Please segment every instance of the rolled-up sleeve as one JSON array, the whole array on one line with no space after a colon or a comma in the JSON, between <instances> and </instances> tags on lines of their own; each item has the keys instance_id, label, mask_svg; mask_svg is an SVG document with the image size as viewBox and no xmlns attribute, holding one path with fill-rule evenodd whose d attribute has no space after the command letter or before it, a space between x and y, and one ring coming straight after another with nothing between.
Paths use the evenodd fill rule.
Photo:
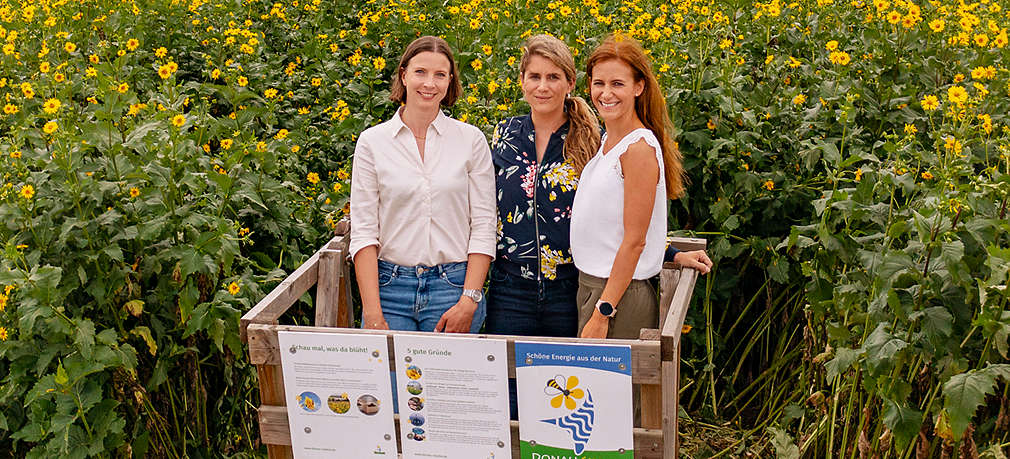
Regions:
<instances>
[{"instance_id":1,"label":"rolled-up sleeve","mask_svg":"<svg viewBox=\"0 0 1010 459\"><path fill-rule=\"evenodd\" d=\"M470 237L468 243L468 254L476 253L488 255L494 258L496 253L496 221L495 184L494 173L490 150L485 135L477 129L473 127L474 137L472 149L473 155L471 162L472 166L468 173L468 192L470 216Z\"/></svg>"},{"instance_id":2,"label":"rolled-up sleeve","mask_svg":"<svg viewBox=\"0 0 1010 459\"><path fill-rule=\"evenodd\" d=\"M352 258L363 248L373 245L379 245L379 202L378 183L374 161L374 154L366 136L362 134L356 145L352 165L350 203L351 235L349 249Z\"/></svg>"}]
</instances>

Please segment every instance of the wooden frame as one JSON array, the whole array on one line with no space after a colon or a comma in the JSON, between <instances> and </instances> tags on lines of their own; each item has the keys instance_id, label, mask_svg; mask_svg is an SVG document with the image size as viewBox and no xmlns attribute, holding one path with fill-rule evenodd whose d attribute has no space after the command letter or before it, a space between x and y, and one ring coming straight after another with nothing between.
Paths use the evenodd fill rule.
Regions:
<instances>
[{"instance_id":1,"label":"wooden frame","mask_svg":"<svg viewBox=\"0 0 1010 459\"><path fill-rule=\"evenodd\" d=\"M293 457L288 423L277 333L284 330L341 334L350 333L387 335L389 356L393 355L393 334L431 334L426 332L405 332L353 329L354 320L351 306L347 252L349 237L346 221L337 227L338 234L285 279L241 318L240 337L248 345L250 362L257 367L260 389L259 424L261 441L267 446L270 459ZM629 344L632 349L632 382L640 387L641 425L634 428L635 458L668 459L677 457L678 447L677 439L679 396L680 337L698 272L666 263L660 276L660 329L642 329L639 340L594 340L574 338L535 338L540 341L618 344ZM315 327L278 325L278 319L312 286L316 287ZM515 377L514 351L513 342L530 337L491 335L471 335L478 338L508 339L509 377ZM704 239L674 238L672 244L680 250L698 250L707 247ZM518 422L511 421L513 457L519 458ZM388 358L392 369L394 359Z\"/></svg>"}]
</instances>

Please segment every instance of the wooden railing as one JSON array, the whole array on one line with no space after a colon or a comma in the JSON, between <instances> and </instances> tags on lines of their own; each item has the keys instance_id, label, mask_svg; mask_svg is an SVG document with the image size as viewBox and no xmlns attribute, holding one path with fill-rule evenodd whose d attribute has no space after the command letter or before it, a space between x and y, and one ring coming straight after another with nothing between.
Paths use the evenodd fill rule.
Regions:
<instances>
[{"instance_id":1,"label":"wooden railing","mask_svg":"<svg viewBox=\"0 0 1010 459\"><path fill-rule=\"evenodd\" d=\"M409 332L353 329L354 321L348 282L350 266L346 257L349 238L346 222L341 222L337 229L338 234L285 279L255 306L242 317L240 331L242 340L248 344L250 361L258 368L260 392L259 420L261 441L266 445L271 459L292 457L291 441L288 423L278 340L278 331L295 331L338 334L378 334L387 336L390 367L393 371L393 334L431 334L427 332ZM638 340L559 338L538 337L534 340L567 343L629 345L632 350L632 383L640 386L641 425L634 428L635 458L668 459L677 457L678 444L677 440L679 393L680 336L698 273L692 269L683 269L667 262L660 275L660 329L643 329ZM279 325L278 320L294 303L312 287L316 287L315 311L315 327ZM472 335L477 338L507 339L509 377L515 377L514 342L518 340L530 340L530 336ZM675 238L672 244L682 250L705 249L706 241L702 239ZM511 421L513 457L519 458L518 422Z\"/></svg>"}]
</instances>

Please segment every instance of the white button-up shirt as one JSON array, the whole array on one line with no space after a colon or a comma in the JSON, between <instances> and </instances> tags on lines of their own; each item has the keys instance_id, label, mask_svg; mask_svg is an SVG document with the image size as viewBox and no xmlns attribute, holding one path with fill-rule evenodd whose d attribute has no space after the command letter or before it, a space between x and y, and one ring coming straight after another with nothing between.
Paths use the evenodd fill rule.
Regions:
<instances>
[{"instance_id":1,"label":"white button-up shirt","mask_svg":"<svg viewBox=\"0 0 1010 459\"><path fill-rule=\"evenodd\" d=\"M365 247L377 244L379 259L405 266L423 265L432 266L444 263L466 261L469 253L478 253L494 257L496 240L495 184L491 159L486 137L478 128L448 117L440 111L425 133L425 154L422 160L411 130L402 122L399 109L393 118L362 132L356 144L352 169L350 206L351 230L350 252L352 256Z\"/></svg>"}]
</instances>

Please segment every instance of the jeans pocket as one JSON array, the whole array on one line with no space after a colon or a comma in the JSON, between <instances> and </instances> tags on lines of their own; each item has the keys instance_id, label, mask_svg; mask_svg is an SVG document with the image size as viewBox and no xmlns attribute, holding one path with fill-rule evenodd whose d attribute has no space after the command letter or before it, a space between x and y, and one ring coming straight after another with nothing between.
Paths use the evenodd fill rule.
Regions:
<instances>
[{"instance_id":1,"label":"jeans pocket","mask_svg":"<svg viewBox=\"0 0 1010 459\"><path fill-rule=\"evenodd\" d=\"M380 269L378 276L378 286L383 287L388 285L396 278L396 274L391 271L382 270Z\"/></svg>"},{"instance_id":2,"label":"jeans pocket","mask_svg":"<svg viewBox=\"0 0 1010 459\"><path fill-rule=\"evenodd\" d=\"M449 285L453 287L462 289L464 286L466 271L465 269L462 269L449 272L443 272L440 277Z\"/></svg>"},{"instance_id":3,"label":"jeans pocket","mask_svg":"<svg viewBox=\"0 0 1010 459\"><path fill-rule=\"evenodd\" d=\"M494 267L492 267L489 274L489 280L492 282L500 283L508 281L509 274L502 269Z\"/></svg>"}]
</instances>

